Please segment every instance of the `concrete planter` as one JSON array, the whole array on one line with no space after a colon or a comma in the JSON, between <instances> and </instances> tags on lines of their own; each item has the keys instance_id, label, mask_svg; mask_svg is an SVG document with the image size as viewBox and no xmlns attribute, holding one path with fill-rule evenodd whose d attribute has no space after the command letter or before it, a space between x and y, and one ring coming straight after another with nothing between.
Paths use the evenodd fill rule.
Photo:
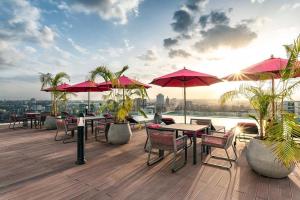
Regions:
<instances>
[{"instance_id":1,"label":"concrete planter","mask_svg":"<svg viewBox=\"0 0 300 200\"><path fill-rule=\"evenodd\" d=\"M276 158L270 147L266 146L263 142L263 141L256 139L252 139L247 147L246 156L248 162L251 168L256 172L261 175L272 178L282 178L286 177L294 170L295 166L291 167L292 168L287 168L280 163Z\"/></svg>"},{"instance_id":2,"label":"concrete planter","mask_svg":"<svg viewBox=\"0 0 300 200\"><path fill-rule=\"evenodd\" d=\"M114 124L111 124L111 125L109 129L107 137L108 143L113 144L124 144L128 143L132 135L132 132L129 123L118 123Z\"/></svg>"},{"instance_id":3,"label":"concrete planter","mask_svg":"<svg viewBox=\"0 0 300 200\"><path fill-rule=\"evenodd\" d=\"M52 130L57 129L56 122L56 117L52 116L47 116L45 121L44 124L44 125L47 130Z\"/></svg>"}]
</instances>

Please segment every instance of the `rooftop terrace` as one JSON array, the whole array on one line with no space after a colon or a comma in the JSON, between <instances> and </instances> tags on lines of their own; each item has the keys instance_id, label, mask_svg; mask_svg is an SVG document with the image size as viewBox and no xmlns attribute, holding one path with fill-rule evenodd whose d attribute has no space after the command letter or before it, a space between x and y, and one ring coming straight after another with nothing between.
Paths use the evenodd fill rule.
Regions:
<instances>
[{"instance_id":1,"label":"rooftop terrace","mask_svg":"<svg viewBox=\"0 0 300 200\"><path fill-rule=\"evenodd\" d=\"M143 147L146 137L145 130L136 130L130 143L122 146L116 146L95 142L93 137L90 137L86 144L86 154L87 164L79 166L75 165L76 155L76 143L63 144L53 140L55 131L50 131L35 129L20 129L12 130L2 126L0 132L0 199L121 199L173 199L203 199L234 200L241 199L246 200L251 199L274 199L278 200L293 199L300 199L300 172L298 168L287 178L278 180L265 178L254 173L249 167L245 158L245 144L238 144L238 150L239 160L230 170L226 170L208 166L192 165L192 153L190 148L188 164L176 173L172 174L169 167L170 161L169 157L149 168L146 164L147 153L144 152Z\"/></svg>"}]
</instances>

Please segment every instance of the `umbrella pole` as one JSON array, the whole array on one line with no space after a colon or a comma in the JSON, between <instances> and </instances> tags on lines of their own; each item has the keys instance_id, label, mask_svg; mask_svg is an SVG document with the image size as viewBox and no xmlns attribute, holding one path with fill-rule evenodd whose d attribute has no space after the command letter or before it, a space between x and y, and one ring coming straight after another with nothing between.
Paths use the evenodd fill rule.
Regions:
<instances>
[{"instance_id":1,"label":"umbrella pole","mask_svg":"<svg viewBox=\"0 0 300 200\"><path fill-rule=\"evenodd\" d=\"M186 91L185 82L184 85L184 122L186 125Z\"/></svg>"},{"instance_id":2,"label":"umbrella pole","mask_svg":"<svg viewBox=\"0 0 300 200\"><path fill-rule=\"evenodd\" d=\"M125 93L125 89L123 87L123 105L124 107L125 96L124 91Z\"/></svg>"},{"instance_id":3,"label":"umbrella pole","mask_svg":"<svg viewBox=\"0 0 300 200\"><path fill-rule=\"evenodd\" d=\"M90 111L90 92L88 92L88 111Z\"/></svg>"},{"instance_id":4,"label":"umbrella pole","mask_svg":"<svg viewBox=\"0 0 300 200\"><path fill-rule=\"evenodd\" d=\"M275 88L274 89L275 85L274 77L272 77L272 97L273 95L272 104L272 120L275 120L275 98L274 100Z\"/></svg>"}]
</instances>

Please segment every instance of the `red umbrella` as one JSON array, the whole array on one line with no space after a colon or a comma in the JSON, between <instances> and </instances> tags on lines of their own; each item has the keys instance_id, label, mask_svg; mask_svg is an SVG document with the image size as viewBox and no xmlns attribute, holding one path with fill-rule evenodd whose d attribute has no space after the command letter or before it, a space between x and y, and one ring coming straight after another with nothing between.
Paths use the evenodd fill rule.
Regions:
<instances>
[{"instance_id":1,"label":"red umbrella","mask_svg":"<svg viewBox=\"0 0 300 200\"><path fill-rule=\"evenodd\" d=\"M118 85L117 86L113 86L111 82L112 81L105 82L98 84L98 87L104 87L115 88L119 88L123 89L123 103L125 98L124 95L124 90L127 89L128 89L146 88L147 89L151 87L151 86L148 85L140 82L136 80L130 78L124 75L120 77L119 77L118 81Z\"/></svg>"},{"instance_id":2,"label":"red umbrella","mask_svg":"<svg viewBox=\"0 0 300 200\"><path fill-rule=\"evenodd\" d=\"M143 87L147 89L151 87L151 86L148 85L140 82L136 80L135 80L123 75L118 80L118 84L120 85L113 87L111 81L105 82L98 84L99 87L108 86L106 87L113 88L126 88L139 88Z\"/></svg>"},{"instance_id":3,"label":"red umbrella","mask_svg":"<svg viewBox=\"0 0 300 200\"><path fill-rule=\"evenodd\" d=\"M278 58L274 58L272 55L271 58L265 60L242 70L238 73L232 74L227 76L223 78L229 81L242 81L240 80L247 81L251 81L262 80L271 79L272 81L272 94L274 94L274 88L275 82L274 84L274 79L280 78L281 76L280 72L287 66L288 60L289 59ZM275 111L275 103L273 100L272 105L272 113L274 117ZM296 77L300 76L298 74L294 76ZM300 66L299 65L299 61L297 65L296 67Z\"/></svg>"},{"instance_id":4,"label":"red umbrella","mask_svg":"<svg viewBox=\"0 0 300 200\"><path fill-rule=\"evenodd\" d=\"M186 124L186 87L203 86L208 86L215 83L222 81L215 76L190 70L184 68L184 69L159 77L154 79L151 83L152 84L158 85L164 87L183 87L184 89L184 120Z\"/></svg>"},{"instance_id":5,"label":"red umbrella","mask_svg":"<svg viewBox=\"0 0 300 200\"><path fill-rule=\"evenodd\" d=\"M101 92L110 90L111 89L105 86L100 87L94 82L89 80L87 81L86 81L70 86L65 89L65 91L70 92L88 92L88 110L90 107L90 92Z\"/></svg>"},{"instance_id":6,"label":"red umbrella","mask_svg":"<svg viewBox=\"0 0 300 200\"><path fill-rule=\"evenodd\" d=\"M52 87L45 89L41 90L43 91L50 92L51 91L55 91L53 90L58 91L65 91L67 87L68 87L71 85L64 83L60 85L56 87L57 88Z\"/></svg>"}]
</instances>

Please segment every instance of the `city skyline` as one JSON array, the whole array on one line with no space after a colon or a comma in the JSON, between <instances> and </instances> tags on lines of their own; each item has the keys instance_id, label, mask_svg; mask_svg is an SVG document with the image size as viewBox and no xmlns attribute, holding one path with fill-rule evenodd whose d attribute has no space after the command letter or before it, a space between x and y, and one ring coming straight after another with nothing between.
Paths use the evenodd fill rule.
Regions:
<instances>
[{"instance_id":1,"label":"city skyline","mask_svg":"<svg viewBox=\"0 0 300 200\"><path fill-rule=\"evenodd\" d=\"M296 38L300 31L300 25L294 22L300 15L300 2L295 0L284 1L276 0L247 0L243 1L229 0L183 0L179 1L159 0L129 0L103 1L99 0L85 1L80 0L70 1L43 0L41 1L5 0L0 2L1 18L0 25L1 29L0 34L0 99L28 99L32 97L43 100L50 99L50 94L40 91L40 84L38 78L38 73L56 73L60 71L64 71L70 74L72 84L84 81L87 77L89 71L100 65L105 65L114 70L118 70L124 65L129 65L130 69L126 75L144 82L148 83L154 78L185 67L189 69L222 77L267 58L272 54L276 57L287 57L282 45L291 43ZM229 83L225 82L206 87L188 88L187 99L217 99L223 92L237 87L241 83ZM161 88L153 85L148 91L151 99L155 98L158 93L162 93L171 98L181 99L184 91L180 88ZM87 100L87 94L79 94L75 99ZM92 94L92 100L101 99L101 94ZM298 93L295 98L300 98Z\"/></svg>"}]
</instances>

